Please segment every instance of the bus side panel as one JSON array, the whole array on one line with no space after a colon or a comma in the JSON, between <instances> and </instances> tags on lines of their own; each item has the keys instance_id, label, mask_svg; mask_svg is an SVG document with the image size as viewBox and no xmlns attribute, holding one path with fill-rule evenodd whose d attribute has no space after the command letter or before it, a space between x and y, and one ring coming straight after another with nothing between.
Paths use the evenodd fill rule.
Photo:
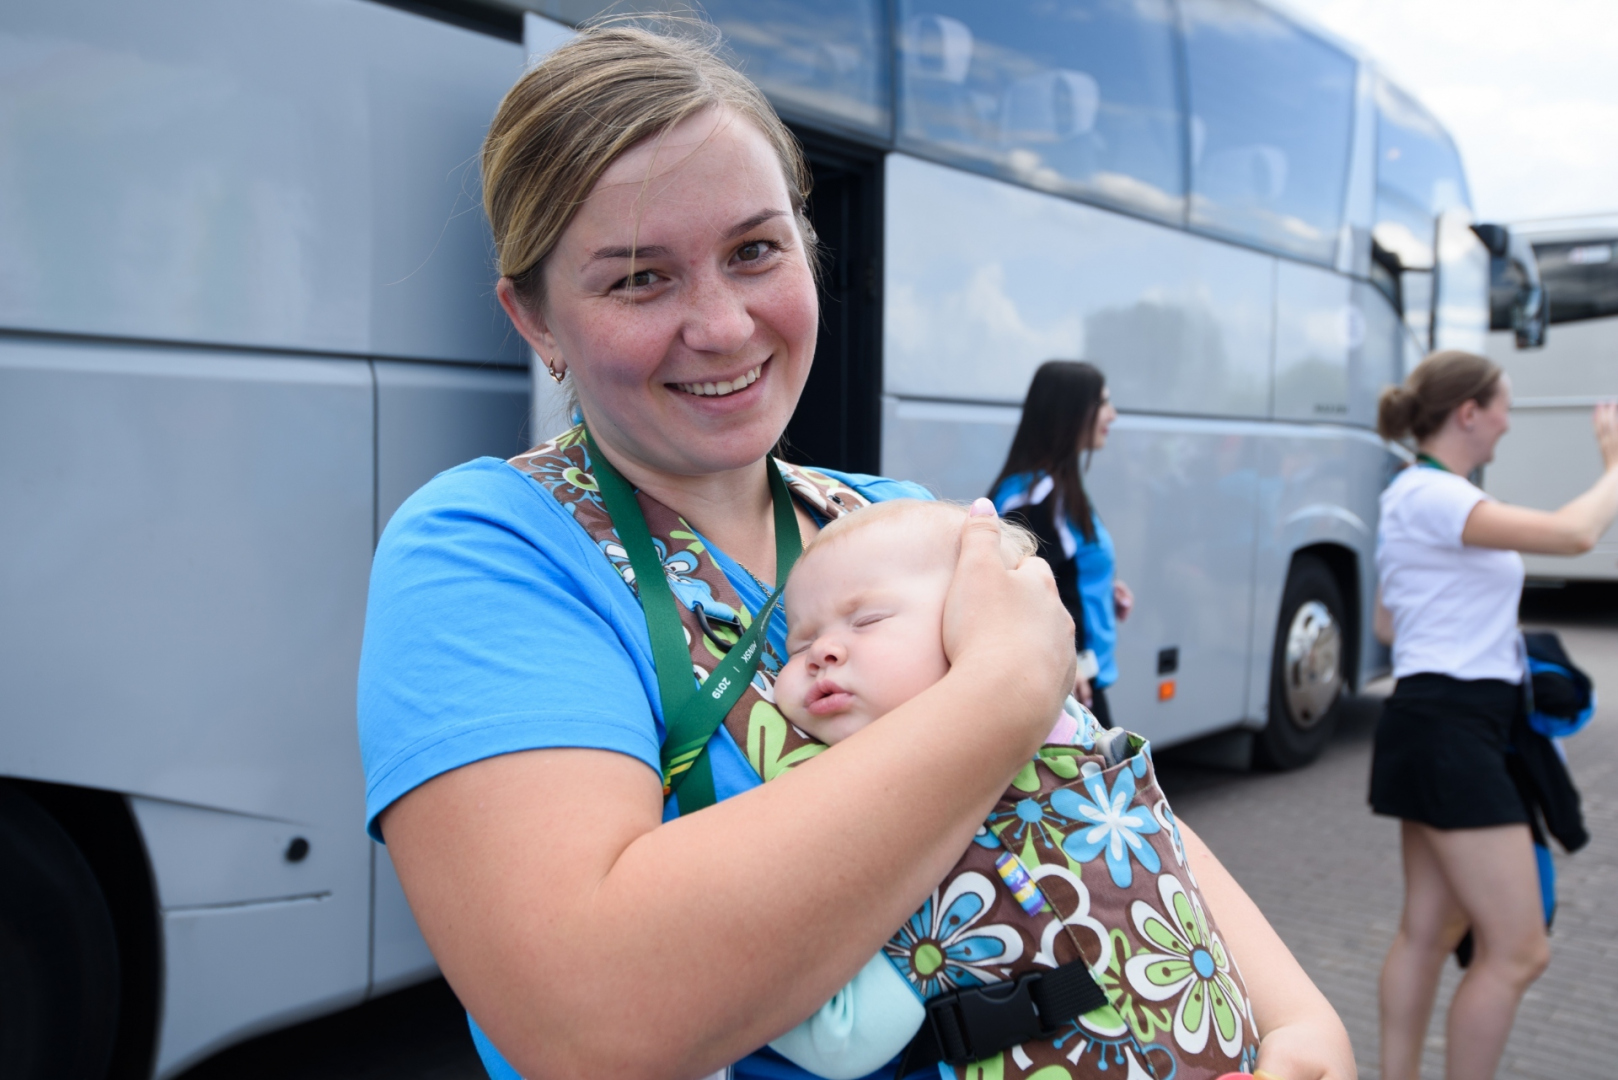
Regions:
<instances>
[{"instance_id":1,"label":"bus side panel","mask_svg":"<svg viewBox=\"0 0 1618 1080\"><path fill-rule=\"evenodd\" d=\"M522 67L521 47L362 0L142 0L56 0L0 7L6 85L0 129L0 327L70 333L477 361L522 359L493 295L488 229L478 208L475 161L479 142L501 96Z\"/></svg>"},{"instance_id":2,"label":"bus side panel","mask_svg":"<svg viewBox=\"0 0 1618 1080\"><path fill-rule=\"evenodd\" d=\"M1484 467L1484 489L1506 502L1552 511L1589 488L1601 475L1601 459L1591 430L1591 409L1596 402L1618 397L1618 317L1554 324L1543 350L1517 351L1512 332L1494 332L1489 337L1489 355L1510 375L1514 399L1510 431L1497 446L1494 462ZM1555 579L1618 580L1618 524L1608 529L1591 552L1575 557L1528 555L1523 558L1528 575Z\"/></svg>"},{"instance_id":3,"label":"bus side panel","mask_svg":"<svg viewBox=\"0 0 1618 1080\"><path fill-rule=\"evenodd\" d=\"M1350 304L1351 280L1339 274L1280 259L1277 272L1275 390L1273 415L1276 419L1310 421L1340 421L1347 418L1350 410L1349 351L1357 336L1363 338L1363 318Z\"/></svg>"},{"instance_id":4,"label":"bus side panel","mask_svg":"<svg viewBox=\"0 0 1618 1080\"><path fill-rule=\"evenodd\" d=\"M1371 433L1335 425L1306 426L1274 424L1255 442L1262 481L1258 507L1252 658L1247 688L1253 724L1261 727L1267 715L1272 659L1280 605L1294 554L1304 548L1323 544L1350 555L1355 571L1352 581L1342 581L1347 616L1352 611L1358 631L1355 653L1360 659L1359 670L1349 675L1358 684L1385 669L1385 654L1371 634L1375 579L1374 557L1379 495L1396 460Z\"/></svg>"},{"instance_id":5,"label":"bus side panel","mask_svg":"<svg viewBox=\"0 0 1618 1080\"><path fill-rule=\"evenodd\" d=\"M1270 415L1275 258L983 177L893 154L887 158L883 388L891 395L1019 405L1037 365L1051 358L1088 359L1106 371L1115 402L1124 410L1258 418Z\"/></svg>"},{"instance_id":6,"label":"bus side panel","mask_svg":"<svg viewBox=\"0 0 1618 1080\"><path fill-rule=\"evenodd\" d=\"M1166 745L1235 724L1246 717L1256 498L1260 484L1256 458L1266 425L1125 414L1114 424L1107 449L1096 457L1086 483L1117 547L1117 574L1136 592L1136 610L1119 629L1119 682L1108 692L1116 721ZM887 474L923 482L943 497L965 500L985 493L1001 463L1020 415L1017 408L889 399L885 399L883 469ZM1158 700L1157 651L1171 647L1179 649L1175 697Z\"/></svg>"},{"instance_id":7,"label":"bus side panel","mask_svg":"<svg viewBox=\"0 0 1618 1080\"><path fill-rule=\"evenodd\" d=\"M511 458L529 447L529 413L532 381L525 369L476 370L461 366L380 361L375 362L377 394L377 525L378 535L404 500L441 471L483 455Z\"/></svg>"},{"instance_id":8,"label":"bus side panel","mask_svg":"<svg viewBox=\"0 0 1618 1080\"><path fill-rule=\"evenodd\" d=\"M252 1022L272 989L292 978L305 1002L362 994L367 976L370 869L352 705L373 533L373 380L368 362L0 340L0 551L0 693L4 694L0 774L106 789L194 808L190 813L139 814L153 860L166 927L194 926L165 943L168 993L159 1059L169 1068ZM288 868L280 831L295 828L310 846L306 867ZM287 915L273 913L293 870L299 895L327 894ZM320 954L318 987L293 970L304 947ZM262 967L233 967L217 959L227 953Z\"/></svg>"},{"instance_id":9,"label":"bus side panel","mask_svg":"<svg viewBox=\"0 0 1618 1080\"><path fill-rule=\"evenodd\" d=\"M333 835L336 822L288 821L134 796L130 801L149 853L160 900L165 980L157 1076L174 1075L215 1051L243 1038L359 1001L366 987L353 976L366 965L367 941L354 931L368 915L365 895L354 872L352 845Z\"/></svg>"}]
</instances>

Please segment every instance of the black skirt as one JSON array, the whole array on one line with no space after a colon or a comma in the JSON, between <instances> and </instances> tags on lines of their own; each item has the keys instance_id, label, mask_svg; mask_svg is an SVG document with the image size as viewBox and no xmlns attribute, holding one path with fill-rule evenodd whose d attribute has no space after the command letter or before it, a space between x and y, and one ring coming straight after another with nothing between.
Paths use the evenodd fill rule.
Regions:
<instances>
[{"instance_id":1,"label":"black skirt","mask_svg":"<svg viewBox=\"0 0 1618 1080\"><path fill-rule=\"evenodd\" d=\"M1423 823L1441 829L1477 828L1528 823L1528 814L1507 767L1508 735L1513 720L1524 707L1521 686L1499 680L1458 680L1442 674L1422 673L1401 678L1386 703L1376 731L1369 800L1375 813Z\"/></svg>"}]
</instances>

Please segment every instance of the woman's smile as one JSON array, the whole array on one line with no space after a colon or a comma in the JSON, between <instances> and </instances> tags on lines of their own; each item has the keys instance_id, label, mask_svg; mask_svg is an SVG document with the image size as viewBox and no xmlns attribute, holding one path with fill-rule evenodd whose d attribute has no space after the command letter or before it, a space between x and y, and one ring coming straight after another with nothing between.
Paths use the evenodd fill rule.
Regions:
<instances>
[{"instance_id":1,"label":"woman's smile","mask_svg":"<svg viewBox=\"0 0 1618 1080\"><path fill-rule=\"evenodd\" d=\"M767 361L749 369L744 373L728 380L674 383L668 384L687 394L698 396L717 397L729 396L752 386L760 378Z\"/></svg>"}]
</instances>

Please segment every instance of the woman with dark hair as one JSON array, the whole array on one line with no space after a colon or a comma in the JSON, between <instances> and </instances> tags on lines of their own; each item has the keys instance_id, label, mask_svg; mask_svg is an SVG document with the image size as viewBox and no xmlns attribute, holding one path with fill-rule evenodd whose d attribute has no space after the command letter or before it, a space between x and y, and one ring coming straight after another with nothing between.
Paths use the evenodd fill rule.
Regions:
<instances>
[{"instance_id":1,"label":"woman with dark hair","mask_svg":"<svg viewBox=\"0 0 1618 1080\"><path fill-rule=\"evenodd\" d=\"M990 492L999 512L1021 516L1039 540L1039 553L1053 568L1059 593L1075 624L1075 644L1081 660L1074 694L1092 710L1105 727L1113 727L1105 691L1116 679L1116 623L1126 618L1133 604L1132 592L1116 577L1112 539L1090 502L1082 478L1092 454L1104 447L1111 424L1117 417L1101 370L1088 362L1052 360L1041 365L1030 384L1020 422L1005 463Z\"/></svg>"}]
</instances>

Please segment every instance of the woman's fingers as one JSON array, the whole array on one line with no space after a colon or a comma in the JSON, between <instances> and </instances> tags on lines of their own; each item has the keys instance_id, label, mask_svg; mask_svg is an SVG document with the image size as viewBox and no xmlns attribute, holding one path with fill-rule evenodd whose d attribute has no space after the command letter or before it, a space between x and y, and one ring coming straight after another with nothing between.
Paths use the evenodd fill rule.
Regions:
<instances>
[{"instance_id":1,"label":"woman's fingers","mask_svg":"<svg viewBox=\"0 0 1618 1080\"><path fill-rule=\"evenodd\" d=\"M1002 558L999 520L988 500L977 501L963 525L959 560L945 605L943 632L945 651L953 665L972 665L988 678L1003 679L1007 697L1026 699L1029 723L1042 722L1045 726L1074 684L1073 624L1058 596L1048 564L1037 558L1024 559L1016 568L1007 568Z\"/></svg>"},{"instance_id":2,"label":"woman's fingers","mask_svg":"<svg viewBox=\"0 0 1618 1080\"><path fill-rule=\"evenodd\" d=\"M1618 466L1618 403L1604 402L1595 406L1592 419L1596 437L1607 468Z\"/></svg>"}]
</instances>

